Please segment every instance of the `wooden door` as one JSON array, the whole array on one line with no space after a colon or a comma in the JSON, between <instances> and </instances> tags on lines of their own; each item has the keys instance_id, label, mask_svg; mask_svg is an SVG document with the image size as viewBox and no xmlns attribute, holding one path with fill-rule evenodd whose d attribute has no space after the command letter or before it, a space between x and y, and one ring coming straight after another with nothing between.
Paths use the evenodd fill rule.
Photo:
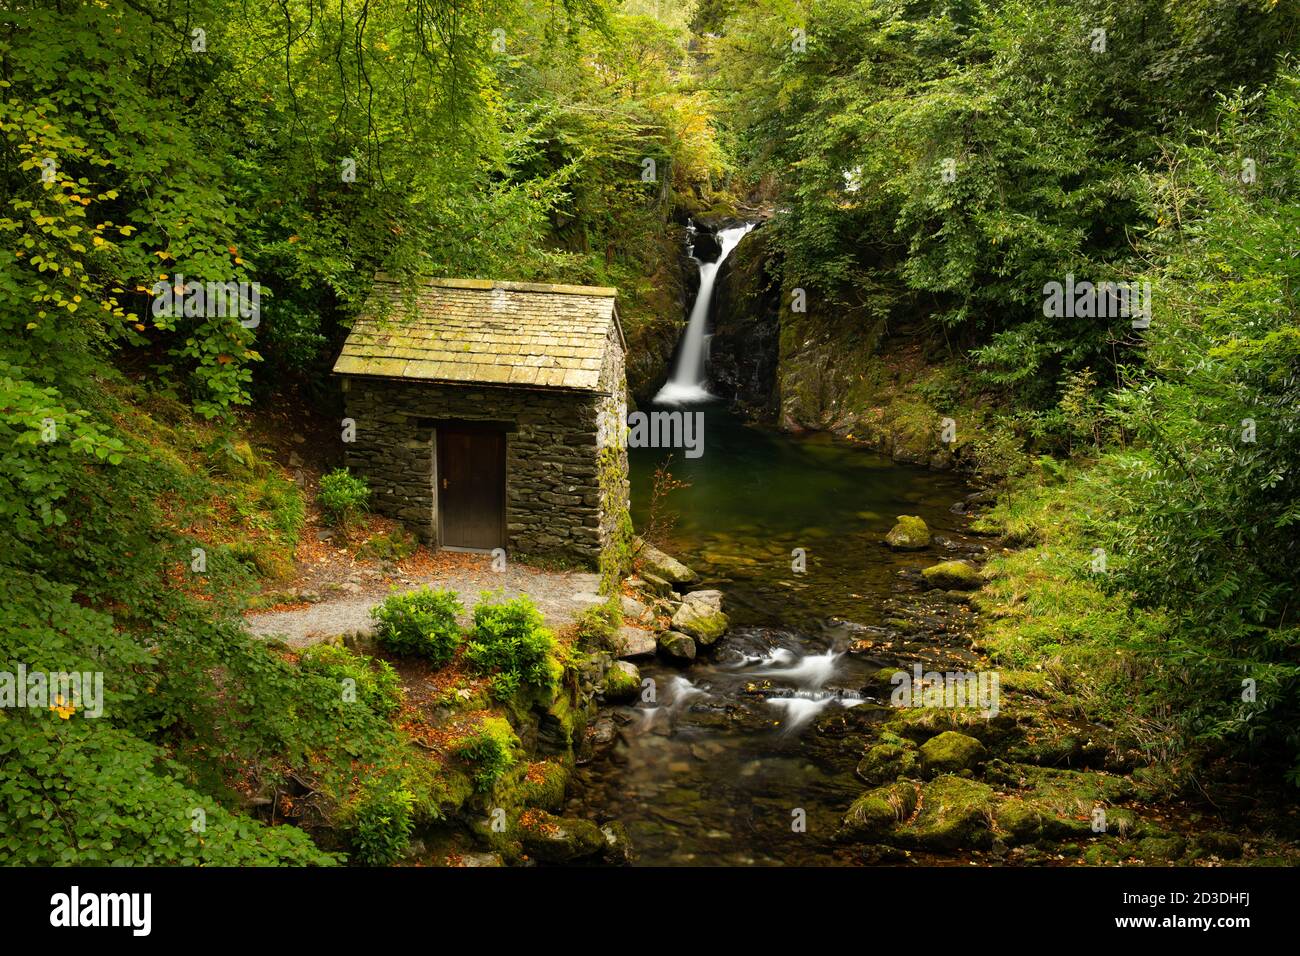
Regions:
<instances>
[{"instance_id":1,"label":"wooden door","mask_svg":"<svg viewBox=\"0 0 1300 956\"><path fill-rule=\"evenodd\" d=\"M439 516L439 542L442 547L489 550L504 546L505 514L505 435L500 431L439 429L437 456L437 496Z\"/></svg>"}]
</instances>

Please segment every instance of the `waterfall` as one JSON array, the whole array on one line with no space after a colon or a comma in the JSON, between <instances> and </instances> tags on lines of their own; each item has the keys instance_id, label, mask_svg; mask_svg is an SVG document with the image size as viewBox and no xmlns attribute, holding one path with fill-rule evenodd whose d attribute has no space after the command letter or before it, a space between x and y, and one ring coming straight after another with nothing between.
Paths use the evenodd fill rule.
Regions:
<instances>
[{"instance_id":1,"label":"waterfall","mask_svg":"<svg viewBox=\"0 0 1300 956\"><path fill-rule=\"evenodd\" d=\"M677 361L671 378L660 390L653 400L657 403L678 404L691 404L710 400L714 397L708 392L705 362L705 332L717 273L722 263L743 237L755 226L752 222L739 226L721 230L717 234L720 246L718 259L711 263L697 261L700 279L699 288L682 341Z\"/></svg>"}]
</instances>

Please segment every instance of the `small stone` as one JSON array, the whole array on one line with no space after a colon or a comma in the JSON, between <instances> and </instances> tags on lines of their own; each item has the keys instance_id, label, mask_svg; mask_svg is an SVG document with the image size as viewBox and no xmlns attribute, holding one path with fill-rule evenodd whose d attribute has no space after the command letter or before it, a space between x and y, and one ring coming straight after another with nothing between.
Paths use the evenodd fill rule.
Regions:
<instances>
[{"instance_id":1,"label":"small stone","mask_svg":"<svg viewBox=\"0 0 1300 956\"><path fill-rule=\"evenodd\" d=\"M715 642L724 634L729 624L727 616L720 611L713 608L703 600L691 601L689 594L671 618L672 628L693 638L698 644L706 646Z\"/></svg>"},{"instance_id":2,"label":"small stone","mask_svg":"<svg viewBox=\"0 0 1300 956\"><path fill-rule=\"evenodd\" d=\"M640 620L646 615L647 611L646 605L636 599L626 596L622 596L620 600L621 607L624 617Z\"/></svg>"},{"instance_id":3,"label":"small stone","mask_svg":"<svg viewBox=\"0 0 1300 956\"><path fill-rule=\"evenodd\" d=\"M714 611L721 612L723 596L721 590L711 589L688 592L682 597L683 603L698 603Z\"/></svg>"},{"instance_id":4,"label":"small stone","mask_svg":"<svg viewBox=\"0 0 1300 956\"><path fill-rule=\"evenodd\" d=\"M689 584L699 579L698 575L681 562L647 543L642 543L637 555L637 560L641 569L642 577L648 580L647 573L654 575L672 584Z\"/></svg>"},{"instance_id":5,"label":"small stone","mask_svg":"<svg viewBox=\"0 0 1300 956\"><path fill-rule=\"evenodd\" d=\"M316 537L317 540L323 542L332 540L335 536L336 532L332 529L326 529L321 531L317 532Z\"/></svg>"},{"instance_id":6,"label":"small stone","mask_svg":"<svg viewBox=\"0 0 1300 956\"><path fill-rule=\"evenodd\" d=\"M634 700L641 690L641 680L638 668L634 664L622 660L614 662L606 676L603 692L606 701L619 703Z\"/></svg>"},{"instance_id":7,"label":"small stone","mask_svg":"<svg viewBox=\"0 0 1300 956\"><path fill-rule=\"evenodd\" d=\"M658 637L658 647L660 651L670 658L680 661L694 661L696 654L696 646L694 640L688 635L675 631L666 631Z\"/></svg>"},{"instance_id":8,"label":"small stone","mask_svg":"<svg viewBox=\"0 0 1300 956\"><path fill-rule=\"evenodd\" d=\"M631 658L654 655L656 647L656 640L652 631L624 624L612 638L613 652L617 658Z\"/></svg>"}]
</instances>

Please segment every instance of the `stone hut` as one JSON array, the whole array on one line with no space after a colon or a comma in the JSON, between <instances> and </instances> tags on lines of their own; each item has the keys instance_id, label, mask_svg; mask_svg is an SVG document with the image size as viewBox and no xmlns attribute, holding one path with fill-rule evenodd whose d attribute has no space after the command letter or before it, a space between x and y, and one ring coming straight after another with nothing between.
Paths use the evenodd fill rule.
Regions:
<instances>
[{"instance_id":1,"label":"stone hut","mask_svg":"<svg viewBox=\"0 0 1300 956\"><path fill-rule=\"evenodd\" d=\"M479 551L503 548L510 554L561 555L594 567L625 521L627 499L625 344L613 288L436 278L413 287L378 275L369 302L350 333L333 370L342 378L347 417L354 421L354 440L345 446L348 467L368 480L373 510L399 520L436 548Z\"/></svg>"}]
</instances>

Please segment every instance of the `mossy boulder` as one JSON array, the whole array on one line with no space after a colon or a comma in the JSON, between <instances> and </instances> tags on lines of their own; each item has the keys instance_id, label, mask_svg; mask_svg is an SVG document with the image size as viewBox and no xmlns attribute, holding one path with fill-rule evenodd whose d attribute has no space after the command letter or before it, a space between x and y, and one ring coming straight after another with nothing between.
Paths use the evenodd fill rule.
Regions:
<instances>
[{"instance_id":1,"label":"mossy boulder","mask_svg":"<svg viewBox=\"0 0 1300 956\"><path fill-rule=\"evenodd\" d=\"M519 801L525 806L554 811L562 808L570 774L568 769L563 765L554 761L537 761L528 765L523 777L516 790Z\"/></svg>"},{"instance_id":2,"label":"mossy boulder","mask_svg":"<svg viewBox=\"0 0 1300 956\"><path fill-rule=\"evenodd\" d=\"M984 584L979 572L970 562L960 560L944 561L923 570L922 574L925 580L930 586L944 590L967 591L978 589Z\"/></svg>"},{"instance_id":3,"label":"mossy boulder","mask_svg":"<svg viewBox=\"0 0 1300 956\"><path fill-rule=\"evenodd\" d=\"M706 600L700 599L692 599L694 595L688 595L674 614L671 622L673 630L691 636L699 646L707 646L718 640L725 632L729 624L728 618L722 611Z\"/></svg>"},{"instance_id":4,"label":"mossy boulder","mask_svg":"<svg viewBox=\"0 0 1300 956\"><path fill-rule=\"evenodd\" d=\"M1243 849L1241 838L1233 834L1217 831L1209 831L1198 834L1193 841L1194 847L1203 854L1216 856L1222 859L1237 859L1242 855Z\"/></svg>"},{"instance_id":5,"label":"mossy boulder","mask_svg":"<svg viewBox=\"0 0 1300 956\"><path fill-rule=\"evenodd\" d=\"M646 576L648 574L673 584L688 585L698 580L698 575L686 565L650 544L642 542L636 554L636 561L644 579L649 580Z\"/></svg>"},{"instance_id":6,"label":"mossy boulder","mask_svg":"<svg viewBox=\"0 0 1300 956\"><path fill-rule=\"evenodd\" d=\"M939 850L988 847L992 842L991 828L993 789L983 783L952 775L944 775L925 785L921 797L921 811L913 823L896 829L892 843Z\"/></svg>"},{"instance_id":7,"label":"mossy boulder","mask_svg":"<svg viewBox=\"0 0 1300 956\"><path fill-rule=\"evenodd\" d=\"M565 863L602 854L606 847L606 837L594 823L581 819L555 816L539 809L530 809L521 814L515 828L515 835L519 840L525 853L536 860L549 863Z\"/></svg>"},{"instance_id":8,"label":"mossy boulder","mask_svg":"<svg viewBox=\"0 0 1300 956\"><path fill-rule=\"evenodd\" d=\"M901 551L920 550L928 547L931 541L930 531L924 520L918 516L909 516L903 515L897 517L897 522L886 536L885 541L892 549Z\"/></svg>"},{"instance_id":9,"label":"mossy boulder","mask_svg":"<svg viewBox=\"0 0 1300 956\"><path fill-rule=\"evenodd\" d=\"M1186 841L1180 836L1150 836L1139 841L1137 848L1136 855L1145 862L1151 864L1167 863L1179 859L1186 851Z\"/></svg>"},{"instance_id":10,"label":"mossy boulder","mask_svg":"<svg viewBox=\"0 0 1300 956\"><path fill-rule=\"evenodd\" d=\"M880 785L896 779L901 776L909 776L915 772L918 762L918 757L915 748L903 744L884 743L873 746L859 762L856 769L857 776L869 785Z\"/></svg>"},{"instance_id":11,"label":"mossy boulder","mask_svg":"<svg viewBox=\"0 0 1300 956\"><path fill-rule=\"evenodd\" d=\"M634 700L640 692L641 680L638 668L629 662L619 660L613 663L606 675L603 688L603 695L606 701L620 703Z\"/></svg>"},{"instance_id":12,"label":"mossy boulder","mask_svg":"<svg viewBox=\"0 0 1300 956\"><path fill-rule=\"evenodd\" d=\"M928 777L947 773L956 773L976 767L984 759L986 752L982 743L974 738L955 731L945 731L925 742L920 748L920 758L923 771Z\"/></svg>"},{"instance_id":13,"label":"mossy boulder","mask_svg":"<svg viewBox=\"0 0 1300 956\"><path fill-rule=\"evenodd\" d=\"M671 659L680 662L689 662L694 660L696 656L696 646L694 640L688 635L675 631L670 630L659 635L657 645L660 652Z\"/></svg>"},{"instance_id":14,"label":"mossy boulder","mask_svg":"<svg viewBox=\"0 0 1300 956\"><path fill-rule=\"evenodd\" d=\"M900 781L865 792L853 802L844 818L838 835L842 839L852 841L880 841L900 822L907 819L915 810L917 802L917 786L909 781Z\"/></svg>"},{"instance_id":15,"label":"mossy boulder","mask_svg":"<svg viewBox=\"0 0 1300 956\"><path fill-rule=\"evenodd\" d=\"M998 830L1002 833L1005 842L1011 845L1036 842L1042 835L1043 813L1031 803L1020 799L1013 798L1005 801L996 808L995 819Z\"/></svg>"}]
</instances>

